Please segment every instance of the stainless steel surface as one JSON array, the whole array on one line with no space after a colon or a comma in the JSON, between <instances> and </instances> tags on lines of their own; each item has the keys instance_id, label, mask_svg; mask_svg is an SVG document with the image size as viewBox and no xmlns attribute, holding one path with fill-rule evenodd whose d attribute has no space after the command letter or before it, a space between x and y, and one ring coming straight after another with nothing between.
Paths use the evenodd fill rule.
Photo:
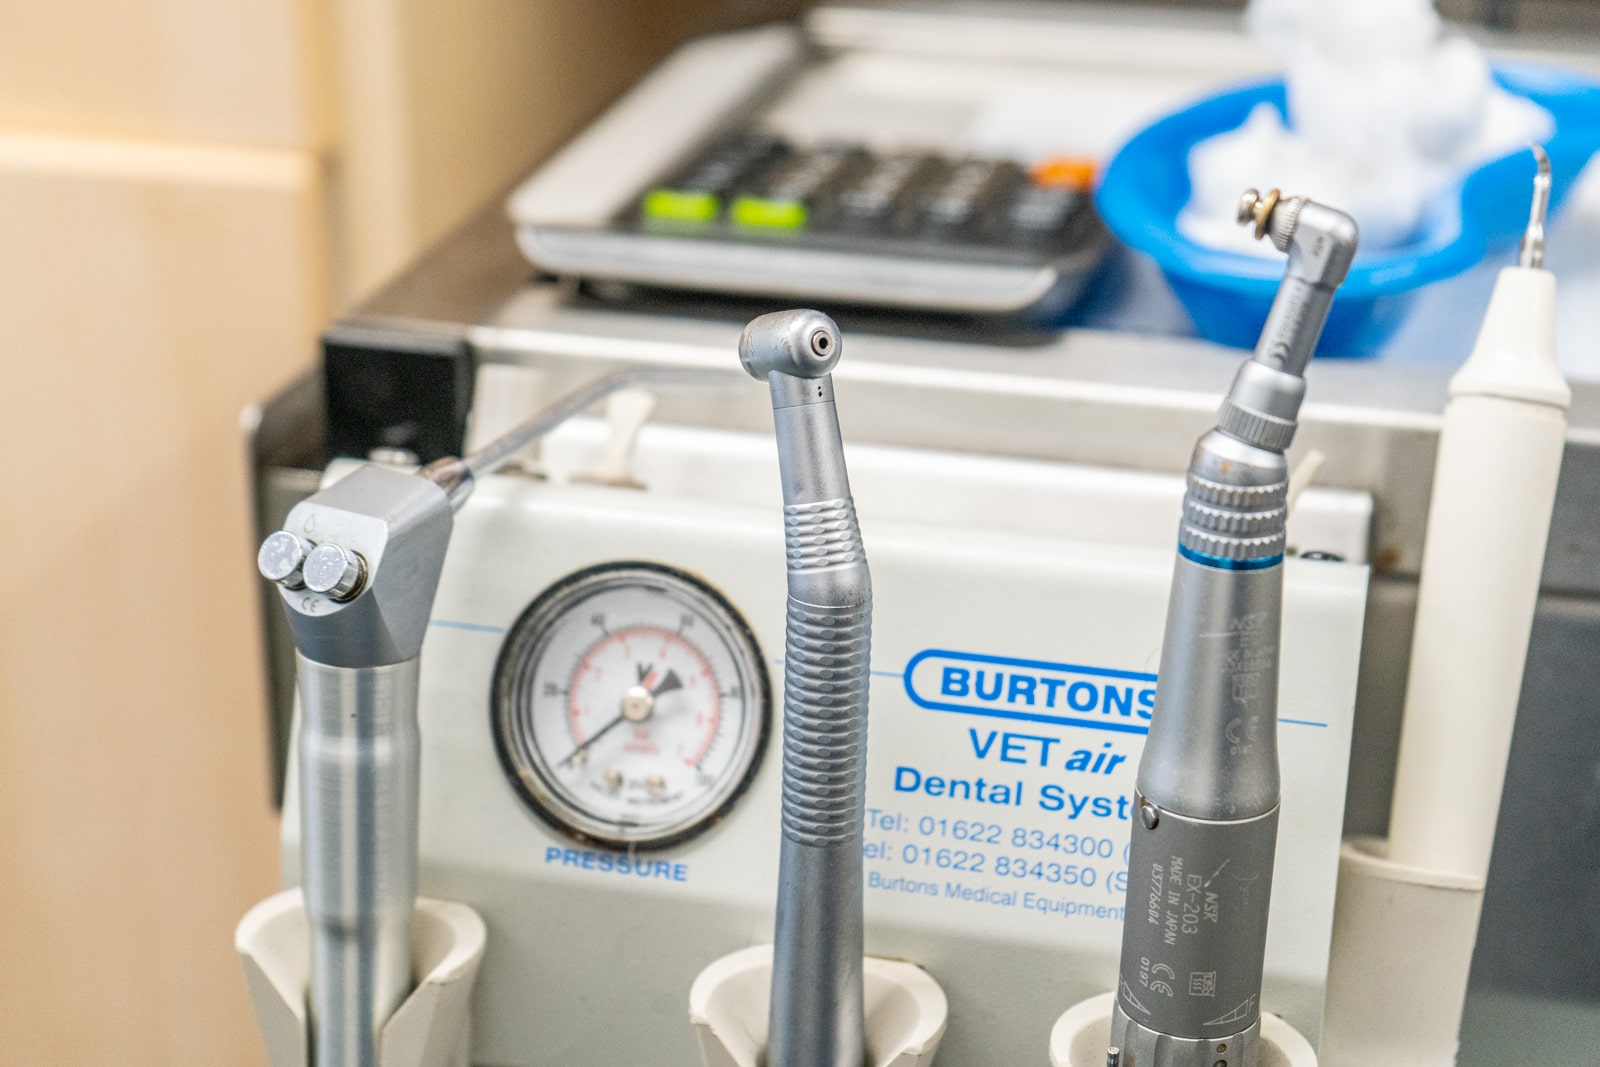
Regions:
<instances>
[{"instance_id":1,"label":"stainless steel surface","mask_svg":"<svg viewBox=\"0 0 1600 1067\"><path fill-rule=\"evenodd\" d=\"M419 741L417 719L418 661L452 525L447 495L426 478L366 465L294 507L263 550L289 539L316 545L306 557L303 589L278 588L294 637L302 719L298 754L302 827L301 869L311 937L312 964L308 994L317 1067L376 1067L376 1034L410 989L409 923L416 895L418 852Z\"/></svg>"},{"instance_id":2,"label":"stainless steel surface","mask_svg":"<svg viewBox=\"0 0 1600 1067\"><path fill-rule=\"evenodd\" d=\"M1292 442L1305 389L1304 375L1319 338L1337 288L1344 281L1358 243L1356 223L1345 214L1300 197L1280 198L1274 190L1249 213L1242 210L1254 191L1247 192L1241 202L1240 223L1254 222L1257 240L1269 233L1277 249L1289 252L1289 266L1275 296L1251 361L1242 367L1220 409L1219 429L1249 444L1281 453Z\"/></svg>"},{"instance_id":3,"label":"stainless steel surface","mask_svg":"<svg viewBox=\"0 0 1600 1067\"><path fill-rule=\"evenodd\" d=\"M310 543L286 531L279 530L265 538L259 550L257 559L258 569L264 578L290 589L304 588L303 570L306 559L312 548Z\"/></svg>"},{"instance_id":4,"label":"stainless steel surface","mask_svg":"<svg viewBox=\"0 0 1600 1067\"><path fill-rule=\"evenodd\" d=\"M1184 1039L1146 1028L1131 1020L1118 1000L1113 1009L1111 1040L1122 1043L1114 1063L1120 1067L1212 1067L1219 1062L1230 1064L1252 1064L1260 1062L1260 1036L1261 1022L1259 1017L1246 1029L1215 1039Z\"/></svg>"},{"instance_id":5,"label":"stainless steel surface","mask_svg":"<svg viewBox=\"0 0 1600 1067\"><path fill-rule=\"evenodd\" d=\"M1289 263L1254 354L1242 367L1219 412L1217 428L1199 439L1191 460L1151 725L1137 773L1139 820L1133 823L1120 968L1110 1043L1119 1047L1126 1067L1207 1067L1219 1061L1245 1067L1258 1063L1261 991L1280 796L1277 708L1288 467L1283 451L1293 438L1305 385L1302 375L1357 246L1355 224L1341 212L1301 198L1279 199L1274 191L1262 203L1245 194L1239 218L1289 252Z\"/></svg>"},{"instance_id":6,"label":"stainless steel surface","mask_svg":"<svg viewBox=\"0 0 1600 1067\"><path fill-rule=\"evenodd\" d=\"M1159 817L1133 823L1117 1002L1111 1041L1121 1047L1127 1067L1208 1067L1221 1057L1240 1067L1254 1067L1279 798L1276 719L1282 568L1279 563L1254 571L1231 571L1178 559L1152 722L1138 774L1139 803L1153 803ZM1216 1044L1229 1045L1230 1056L1215 1055Z\"/></svg>"},{"instance_id":7,"label":"stainless steel surface","mask_svg":"<svg viewBox=\"0 0 1600 1067\"><path fill-rule=\"evenodd\" d=\"M1192 819L1228 820L1255 819L1278 804L1279 778L1275 728L1282 569L1276 564L1249 571L1232 571L1180 557L1176 564L1160 666L1171 671L1158 686L1150 733L1140 762L1137 782L1141 801L1155 805L1162 830L1173 812ZM1130 891L1129 912L1134 915L1138 899ZM1143 823L1134 828L1137 840Z\"/></svg>"},{"instance_id":8,"label":"stainless steel surface","mask_svg":"<svg viewBox=\"0 0 1600 1067\"><path fill-rule=\"evenodd\" d=\"M1550 162L1547 155L1540 145L1529 145L1537 163L1530 209L1530 220L1522 241L1519 254L1519 265L1525 268L1540 268L1543 264L1545 249L1545 223L1548 210L1552 179Z\"/></svg>"},{"instance_id":9,"label":"stainless steel surface","mask_svg":"<svg viewBox=\"0 0 1600 1067\"><path fill-rule=\"evenodd\" d=\"M732 386L738 381L733 373L726 371L644 366L615 371L565 395L559 400L459 462L465 466L467 478L492 472L532 442L599 401L624 389L648 386L678 386L701 387ZM443 461L432 469L444 470L450 461Z\"/></svg>"},{"instance_id":10,"label":"stainless steel surface","mask_svg":"<svg viewBox=\"0 0 1600 1067\"><path fill-rule=\"evenodd\" d=\"M1204 436L1194 449L1178 538L1179 547L1216 561L1227 561L1241 565L1277 559L1285 552L1289 469L1281 452L1244 442L1226 425L1227 405L1218 421L1223 427Z\"/></svg>"},{"instance_id":11,"label":"stainless steel surface","mask_svg":"<svg viewBox=\"0 0 1600 1067\"><path fill-rule=\"evenodd\" d=\"M783 495L788 584L783 725L782 838L767 1063L773 1067L860 1067L864 1060L862 835L863 831L871 619L870 577L849 487L830 373L842 352L837 325L819 312L794 311L762 316L749 324L739 340L739 357L747 372L770 385Z\"/></svg>"},{"instance_id":12,"label":"stainless steel surface","mask_svg":"<svg viewBox=\"0 0 1600 1067\"><path fill-rule=\"evenodd\" d=\"M303 586L314 593L325 595L334 601L345 602L359 594L365 574L365 565L360 555L331 543L323 543L314 548L306 558L303 574Z\"/></svg>"},{"instance_id":13,"label":"stainless steel surface","mask_svg":"<svg viewBox=\"0 0 1600 1067\"><path fill-rule=\"evenodd\" d=\"M299 742L303 886L311 936L311 976L309 998L316 1067L376 1067L376 1035L411 989L409 923L416 895L419 746L417 715L418 660L367 668L331 667L300 656L298 666L302 715Z\"/></svg>"},{"instance_id":14,"label":"stainless steel surface","mask_svg":"<svg viewBox=\"0 0 1600 1067\"><path fill-rule=\"evenodd\" d=\"M285 531L318 545L311 554L310 564L324 563L328 570L308 577L307 590L279 589L298 650L307 658L336 667L377 667L418 657L451 528L451 508L445 493L426 478L370 465L358 469L294 508L286 519ZM351 597L351 566L360 572L361 594ZM325 592L308 586L315 579Z\"/></svg>"}]
</instances>

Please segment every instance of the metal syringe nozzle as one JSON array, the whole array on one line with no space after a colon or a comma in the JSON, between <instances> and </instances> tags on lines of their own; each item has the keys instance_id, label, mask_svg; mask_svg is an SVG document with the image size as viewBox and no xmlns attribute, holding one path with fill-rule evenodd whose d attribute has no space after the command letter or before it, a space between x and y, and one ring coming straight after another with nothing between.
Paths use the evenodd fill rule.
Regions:
<instances>
[{"instance_id":1,"label":"metal syringe nozzle","mask_svg":"<svg viewBox=\"0 0 1600 1067\"><path fill-rule=\"evenodd\" d=\"M1542 268L1545 248L1545 236L1544 227L1551 191L1552 176L1550 160L1543 147L1533 142L1529 147L1536 160L1536 172L1534 180L1529 222L1520 247L1519 266L1526 268Z\"/></svg>"}]
</instances>

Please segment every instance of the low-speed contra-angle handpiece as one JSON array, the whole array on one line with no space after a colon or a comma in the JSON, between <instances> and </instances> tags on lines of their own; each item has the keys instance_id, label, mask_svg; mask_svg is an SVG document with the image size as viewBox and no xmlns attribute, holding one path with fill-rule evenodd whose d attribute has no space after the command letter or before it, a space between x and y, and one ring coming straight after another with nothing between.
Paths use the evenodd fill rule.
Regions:
<instances>
[{"instance_id":1,"label":"low-speed contra-angle handpiece","mask_svg":"<svg viewBox=\"0 0 1600 1067\"><path fill-rule=\"evenodd\" d=\"M452 529L453 515L469 498L477 475L490 473L531 442L613 392L640 385L709 385L738 380L733 372L637 367L607 375L564 398L466 458L445 458L414 474L374 465L362 466L293 508L282 529L266 538L257 557L261 574L279 586L296 647L301 716L297 754L302 841L301 871L311 942L309 1010L316 1067L374 1067L383 1026L411 989L409 926L417 895L419 767L417 711L419 657Z\"/></svg>"},{"instance_id":2,"label":"low-speed contra-angle handpiece","mask_svg":"<svg viewBox=\"0 0 1600 1067\"><path fill-rule=\"evenodd\" d=\"M800 310L761 316L746 326L738 351L745 370L770 385L782 488L788 592L785 654L780 867L769 1023L767 1067L862 1067L865 1053L863 982L863 833L871 616L871 582L847 476L830 372L841 356L838 326L820 312Z\"/></svg>"},{"instance_id":3,"label":"low-speed contra-angle handpiece","mask_svg":"<svg viewBox=\"0 0 1600 1067\"><path fill-rule=\"evenodd\" d=\"M1285 458L1305 389L1303 374L1358 245L1357 225L1344 213L1301 197L1261 196L1252 190L1241 199L1240 219L1289 255L1289 262L1253 356L1240 368L1219 411L1216 427L1198 441L1190 464L1152 720L1137 776L1121 961L1108 1060L1113 1067L1255 1067L1259 1051L1260 999L1280 797L1276 720L1288 469Z\"/></svg>"}]
</instances>

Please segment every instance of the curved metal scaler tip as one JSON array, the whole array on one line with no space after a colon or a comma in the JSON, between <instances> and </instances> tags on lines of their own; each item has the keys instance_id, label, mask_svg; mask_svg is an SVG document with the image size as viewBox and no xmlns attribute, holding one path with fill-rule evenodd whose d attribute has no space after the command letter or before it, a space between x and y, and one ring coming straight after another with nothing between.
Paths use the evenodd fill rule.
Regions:
<instances>
[{"instance_id":1,"label":"curved metal scaler tip","mask_svg":"<svg viewBox=\"0 0 1600 1067\"><path fill-rule=\"evenodd\" d=\"M1526 268L1542 268L1545 248L1544 225L1548 209L1552 179L1551 166L1548 156L1542 146L1531 142L1529 147L1535 157L1537 165L1528 227L1522 240L1519 257L1519 266Z\"/></svg>"}]
</instances>

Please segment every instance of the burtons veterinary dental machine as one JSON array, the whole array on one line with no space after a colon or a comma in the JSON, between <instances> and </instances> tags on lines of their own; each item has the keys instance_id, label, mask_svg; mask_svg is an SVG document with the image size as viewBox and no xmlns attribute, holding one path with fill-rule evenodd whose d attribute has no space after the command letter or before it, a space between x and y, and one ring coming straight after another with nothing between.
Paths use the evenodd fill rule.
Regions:
<instances>
[{"instance_id":1,"label":"burtons veterinary dental machine","mask_svg":"<svg viewBox=\"0 0 1600 1067\"><path fill-rule=\"evenodd\" d=\"M1283 271L1253 354L1182 339L1046 324L1085 292L1107 243L1086 203L1008 170L851 148L801 149L798 130L841 122L815 56L883 75L986 40L958 17L834 7L797 29L745 31L692 44L513 195L488 209L326 335L319 371L254 413L251 428L282 771L284 890L246 915L236 940L273 1067L1011 1067L1351 1067L1490 1063L1501 1028L1530 1050L1595 1025L1592 941L1600 804L1587 775L1600 743L1570 724L1586 684L1600 685L1600 547L1588 518L1600 492L1600 389L1563 380L1554 359L1554 276L1543 268L1549 161L1534 149L1532 217L1522 252L1472 314L1484 324L1470 359L1450 370L1311 358L1357 251L1359 219L1314 198L1248 190L1237 216ZM909 188L937 189L922 236L874 245L820 234L825 220L868 234ZM643 147L626 180L583 168L649 126L693 152ZM996 246L968 255L948 237L986 211ZM717 137L684 128L691 95L719 122ZM711 237L692 229L722 210L743 221ZM758 104L786 138L749 133ZM923 318L905 311L918 287L939 305ZM760 167L760 187L731 192L732 175Z\"/></svg>"}]
</instances>

